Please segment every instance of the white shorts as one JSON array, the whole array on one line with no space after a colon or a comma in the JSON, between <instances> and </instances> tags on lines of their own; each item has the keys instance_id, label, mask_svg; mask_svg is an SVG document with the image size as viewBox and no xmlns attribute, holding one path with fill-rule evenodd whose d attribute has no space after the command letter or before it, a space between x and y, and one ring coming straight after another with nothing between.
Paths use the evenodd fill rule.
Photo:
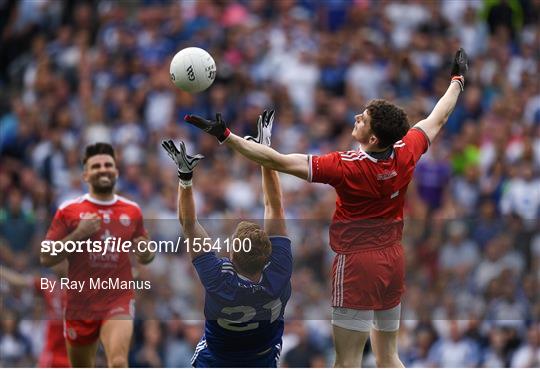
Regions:
<instances>
[{"instance_id":1,"label":"white shorts","mask_svg":"<svg viewBox=\"0 0 540 369\"><path fill-rule=\"evenodd\" d=\"M395 307L387 310L357 310L348 308L332 307L332 325L340 327L345 329L363 332L369 332L373 328L379 331L392 332L399 330L401 310L401 304L399 304Z\"/></svg>"}]
</instances>

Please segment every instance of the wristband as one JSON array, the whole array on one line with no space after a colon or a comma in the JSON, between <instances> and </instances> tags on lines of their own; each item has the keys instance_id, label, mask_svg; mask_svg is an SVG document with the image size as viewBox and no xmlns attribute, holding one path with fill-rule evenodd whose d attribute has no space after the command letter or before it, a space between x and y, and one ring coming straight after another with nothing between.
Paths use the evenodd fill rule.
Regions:
<instances>
[{"instance_id":1,"label":"wristband","mask_svg":"<svg viewBox=\"0 0 540 369\"><path fill-rule=\"evenodd\" d=\"M182 187L183 188L191 187L192 185L192 177L193 173L191 172L185 173L178 170L178 173L179 183Z\"/></svg>"},{"instance_id":2,"label":"wristband","mask_svg":"<svg viewBox=\"0 0 540 369\"><path fill-rule=\"evenodd\" d=\"M226 128L223 134L219 137L217 137L219 144L222 144L227 141L230 136L231 132L229 129L230 128Z\"/></svg>"},{"instance_id":3,"label":"wristband","mask_svg":"<svg viewBox=\"0 0 540 369\"><path fill-rule=\"evenodd\" d=\"M178 178L181 180L187 181L191 181L193 174L192 172L182 172L181 173L180 168L177 173L178 174Z\"/></svg>"},{"instance_id":4,"label":"wristband","mask_svg":"<svg viewBox=\"0 0 540 369\"><path fill-rule=\"evenodd\" d=\"M192 181L191 179L187 180L180 179L179 182L180 186L185 189L191 187L192 187Z\"/></svg>"},{"instance_id":5,"label":"wristband","mask_svg":"<svg viewBox=\"0 0 540 369\"><path fill-rule=\"evenodd\" d=\"M464 91L464 77L462 76L453 76L451 80L451 83L458 83L459 87L460 87L461 91Z\"/></svg>"}]
</instances>

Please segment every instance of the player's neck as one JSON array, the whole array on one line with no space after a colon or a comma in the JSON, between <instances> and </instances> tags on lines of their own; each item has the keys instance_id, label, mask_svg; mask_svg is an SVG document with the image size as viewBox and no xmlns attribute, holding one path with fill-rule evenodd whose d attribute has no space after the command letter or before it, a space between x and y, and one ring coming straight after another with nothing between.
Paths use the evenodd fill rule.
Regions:
<instances>
[{"instance_id":1,"label":"player's neck","mask_svg":"<svg viewBox=\"0 0 540 369\"><path fill-rule=\"evenodd\" d=\"M249 275L247 274L242 273L238 273L240 276L245 278L254 283L260 283L262 272L260 272L258 273Z\"/></svg>"},{"instance_id":2,"label":"player's neck","mask_svg":"<svg viewBox=\"0 0 540 369\"><path fill-rule=\"evenodd\" d=\"M110 201L114 199L114 194L113 192L109 193L97 193L91 189L90 189L89 193L90 197L100 201Z\"/></svg>"},{"instance_id":3,"label":"player's neck","mask_svg":"<svg viewBox=\"0 0 540 369\"><path fill-rule=\"evenodd\" d=\"M262 271L252 274L245 273L239 268L235 262L234 258L231 255L231 261L236 271L238 276L243 279L246 279L254 283L260 283L260 282L262 275Z\"/></svg>"},{"instance_id":4,"label":"player's neck","mask_svg":"<svg viewBox=\"0 0 540 369\"><path fill-rule=\"evenodd\" d=\"M390 148L384 148L382 149L377 146L378 145L365 144L367 145L362 144L360 145L362 149L362 150L366 152L367 153L381 153L386 151Z\"/></svg>"}]
</instances>

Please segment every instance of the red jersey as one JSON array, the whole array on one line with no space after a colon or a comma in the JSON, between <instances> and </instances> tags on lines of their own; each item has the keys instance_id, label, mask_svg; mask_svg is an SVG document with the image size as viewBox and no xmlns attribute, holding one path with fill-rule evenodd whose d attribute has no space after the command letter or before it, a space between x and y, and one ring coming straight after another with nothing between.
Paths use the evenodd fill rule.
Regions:
<instances>
[{"instance_id":1,"label":"red jersey","mask_svg":"<svg viewBox=\"0 0 540 369\"><path fill-rule=\"evenodd\" d=\"M412 178L416 163L429 146L429 140L423 131L413 127L402 139L394 144L392 154L388 159L377 160L361 149L356 151L334 152L325 155L309 157L310 165L309 181L329 184L333 186L337 193L336 207L330 228L330 245L336 253L349 254L357 251L391 246L401 241L403 225L403 210L406 191Z\"/></svg>"},{"instance_id":2,"label":"red jersey","mask_svg":"<svg viewBox=\"0 0 540 369\"><path fill-rule=\"evenodd\" d=\"M71 252L68 256L69 267L68 272L69 281L85 282L84 287L80 293L78 289L68 289L67 298L66 319L84 319L95 318L99 320L99 316L89 315L81 318L80 313L95 313L104 312L120 300L125 301L133 298L135 292L131 289L112 288L108 289L92 288L90 281L104 280L132 281L131 264L128 253L107 250L105 254L101 252L88 252L85 245L82 252ZM129 241L146 234L143 222L142 212L137 204L122 197L115 195L112 201L100 201L87 194L73 200L63 203L57 211L46 236L46 240L61 240L71 233L78 226L81 216L86 213L97 213L102 217L101 229L90 237L90 241L101 241L102 247L106 238L114 237L118 240Z\"/></svg>"},{"instance_id":3,"label":"red jersey","mask_svg":"<svg viewBox=\"0 0 540 369\"><path fill-rule=\"evenodd\" d=\"M68 367L70 366L67 354L64 336L63 335L63 314L66 302L66 295L65 291L55 287L52 291L48 289L41 289L40 278L34 278L34 288L36 292L41 295L45 303L47 324L45 338L45 345L39 359L38 367ZM58 284L59 279L55 279Z\"/></svg>"}]
</instances>

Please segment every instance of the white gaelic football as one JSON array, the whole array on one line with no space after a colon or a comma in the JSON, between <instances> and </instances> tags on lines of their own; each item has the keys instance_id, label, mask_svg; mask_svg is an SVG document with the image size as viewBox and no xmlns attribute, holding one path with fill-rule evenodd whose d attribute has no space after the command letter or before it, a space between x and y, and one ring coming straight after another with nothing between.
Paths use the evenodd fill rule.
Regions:
<instances>
[{"instance_id":1,"label":"white gaelic football","mask_svg":"<svg viewBox=\"0 0 540 369\"><path fill-rule=\"evenodd\" d=\"M214 60L208 52L200 48L194 47L191 47L180 50L173 58L170 65L170 76L171 80L178 88L191 93L200 92L208 88L214 82L216 74L216 65Z\"/></svg>"}]
</instances>

